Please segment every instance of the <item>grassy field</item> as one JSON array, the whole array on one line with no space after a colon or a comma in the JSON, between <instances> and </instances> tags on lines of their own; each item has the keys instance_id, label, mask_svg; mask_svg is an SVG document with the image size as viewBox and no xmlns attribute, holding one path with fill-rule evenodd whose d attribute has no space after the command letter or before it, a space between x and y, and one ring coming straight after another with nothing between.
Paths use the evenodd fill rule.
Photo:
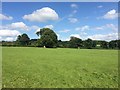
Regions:
<instances>
[{"instance_id":1,"label":"grassy field","mask_svg":"<svg viewBox=\"0 0 120 90\"><path fill-rule=\"evenodd\" d=\"M100 88L100 87L104 88L108 88L118 87L118 51L116 50L100 50L90 49L92 50L86 49L68 49L62 48L64 49L59 49L37 48L23 47L25 48L17 47L3 47L2 52L3 50L2 57L3 55L2 67L3 65L2 72L3 75L2 80L2 87L13 88L11 87L20 88L48 88L76 88L90 88L94 87Z\"/></svg>"}]
</instances>

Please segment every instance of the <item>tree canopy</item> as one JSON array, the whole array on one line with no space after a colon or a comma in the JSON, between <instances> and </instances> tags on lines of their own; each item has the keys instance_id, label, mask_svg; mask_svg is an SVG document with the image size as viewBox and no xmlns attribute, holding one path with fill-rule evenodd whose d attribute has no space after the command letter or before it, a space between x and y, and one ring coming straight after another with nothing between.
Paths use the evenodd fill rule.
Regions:
<instances>
[{"instance_id":1,"label":"tree canopy","mask_svg":"<svg viewBox=\"0 0 120 90\"><path fill-rule=\"evenodd\" d=\"M43 46L50 48L56 47L63 48L78 48L93 49L93 48L96 49L94 48L99 49L120 49L120 39L118 40L105 41L101 40L93 40L89 38L85 40L79 39L81 38L74 37L70 37L70 40L68 41L62 41L57 39L57 37L56 33L52 30L48 28L43 28L41 29L37 32L35 33L41 38L37 39L31 39L31 41L29 37L26 33L22 33L24 34L18 36L16 41L4 41L0 42L0 45L2 42L2 46L23 46L38 47L45 47Z\"/></svg>"},{"instance_id":2,"label":"tree canopy","mask_svg":"<svg viewBox=\"0 0 120 90\"><path fill-rule=\"evenodd\" d=\"M41 30L36 33L36 34L41 36L39 40L38 41L38 46L43 46L51 48L52 47L56 47L57 45L57 40L58 42L57 37L57 36L55 32L52 30L48 28L41 28L43 29L39 29Z\"/></svg>"},{"instance_id":3,"label":"tree canopy","mask_svg":"<svg viewBox=\"0 0 120 90\"><path fill-rule=\"evenodd\" d=\"M30 39L27 34L24 33L24 34L18 36L16 42L17 40L17 44L21 46L27 46L29 43Z\"/></svg>"},{"instance_id":4,"label":"tree canopy","mask_svg":"<svg viewBox=\"0 0 120 90\"><path fill-rule=\"evenodd\" d=\"M82 47L82 40L76 37L71 37L70 40L70 47L76 48L81 47Z\"/></svg>"}]
</instances>

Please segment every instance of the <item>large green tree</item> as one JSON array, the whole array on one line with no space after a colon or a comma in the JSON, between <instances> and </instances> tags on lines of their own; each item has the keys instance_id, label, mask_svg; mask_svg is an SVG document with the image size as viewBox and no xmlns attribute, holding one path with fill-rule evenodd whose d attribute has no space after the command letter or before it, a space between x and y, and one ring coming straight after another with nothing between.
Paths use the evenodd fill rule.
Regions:
<instances>
[{"instance_id":1,"label":"large green tree","mask_svg":"<svg viewBox=\"0 0 120 90\"><path fill-rule=\"evenodd\" d=\"M57 45L57 40L58 42L57 37L57 36L55 32L52 30L48 28L41 28L43 29L39 29L41 30L36 33L39 37L40 35L40 39L38 41L38 46L42 46L43 47L44 46L50 48L58 46Z\"/></svg>"},{"instance_id":2,"label":"large green tree","mask_svg":"<svg viewBox=\"0 0 120 90\"><path fill-rule=\"evenodd\" d=\"M30 39L27 34L24 33L24 34L18 36L16 42L18 45L23 46L27 46L29 43Z\"/></svg>"},{"instance_id":3,"label":"large green tree","mask_svg":"<svg viewBox=\"0 0 120 90\"><path fill-rule=\"evenodd\" d=\"M109 45L107 41L101 41L101 47L105 49L108 49L109 47Z\"/></svg>"},{"instance_id":4,"label":"large green tree","mask_svg":"<svg viewBox=\"0 0 120 90\"><path fill-rule=\"evenodd\" d=\"M92 39L88 38L88 39L84 41L84 47L88 49L91 49L93 45L93 43Z\"/></svg>"},{"instance_id":5,"label":"large green tree","mask_svg":"<svg viewBox=\"0 0 120 90\"><path fill-rule=\"evenodd\" d=\"M114 48L118 48L117 45L118 47L117 42L117 40L113 40L109 42L109 48L116 49Z\"/></svg>"},{"instance_id":6,"label":"large green tree","mask_svg":"<svg viewBox=\"0 0 120 90\"><path fill-rule=\"evenodd\" d=\"M71 37L70 40L70 47L75 48L82 47L82 40L76 37Z\"/></svg>"}]
</instances>

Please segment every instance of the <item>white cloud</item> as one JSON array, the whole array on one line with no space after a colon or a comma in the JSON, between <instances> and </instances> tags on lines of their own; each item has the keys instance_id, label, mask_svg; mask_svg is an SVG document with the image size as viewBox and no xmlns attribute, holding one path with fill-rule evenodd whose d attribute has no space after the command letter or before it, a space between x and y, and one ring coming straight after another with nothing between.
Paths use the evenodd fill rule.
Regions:
<instances>
[{"instance_id":1,"label":"white cloud","mask_svg":"<svg viewBox=\"0 0 120 90\"><path fill-rule=\"evenodd\" d=\"M17 23L13 23L9 26L13 29L17 29L24 30L28 30L28 26L22 22L15 22Z\"/></svg>"},{"instance_id":2,"label":"white cloud","mask_svg":"<svg viewBox=\"0 0 120 90\"><path fill-rule=\"evenodd\" d=\"M113 30L114 31L118 31L118 27L113 24L106 24L106 27Z\"/></svg>"},{"instance_id":3,"label":"white cloud","mask_svg":"<svg viewBox=\"0 0 120 90\"><path fill-rule=\"evenodd\" d=\"M71 34L70 37L74 36L73 37L81 38L79 34Z\"/></svg>"},{"instance_id":4,"label":"white cloud","mask_svg":"<svg viewBox=\"0 0 120 90\"><path fill-rule=\"evenodd\" d=\"M78 8L78 5L76 4L71 4L71 7L74 8Z\"/></svg>"},{"instance_id":5,"label":"white cloud","mask_svg":"<svg viewBox=\"0 0 120 90\"><path fill-rule=\"evenodd\" d=\"M13 18L14 17L3 15L4 14L0 14L0 20L12 20Z\"/></svg>"},{"instance_id":6,"label":"white cloud","mask_svg":"<svg viewBox=\"0 0 120 90\"><path fill-rule=\"evenodd\" d=\"M102 25L101 27L96 27L93 29L98 30L103 30L104 29Z\"/></svg>"},{"instance_id":7,"label":"white cloud","mask_svg":"<svg viewBox=\"0 0 120 90\"><path fill-rule=\"evenodd\" d=\"M21 34L19 31L15 30L11 30L5 29L7 30L0 30L0 41L4 40L5 41L15 41L18 35L22 35Z\"/></svg>"},{"instance_id":8,"label":"white cloud","mask_svg":"<svg viewBox=\"0 0 120 90\"><path fill-rule=\"evenodd\" d=\"M0 37L14 37L20 35L20 32L16 30L0 30Z\"/></svg>"},{"instance_id":9,"label":"white cloud","mask_svg":"<svg viewBox=\"0 0 120 90\"><path fill-rule=\"evenodd\" d=\"M53 29L55 27L52 25L47 25L45 26L44 27L44 28L48 28Z\"/></svg>"},{"instance_id":10,"label":"white cloud","mask_svg":"<svg viewBox=\"0 0 120 90\"><path fill-rule=\"evenodd\" d=\"M13 30L11 29L20 30L35 30L39 28L39 27L34 25L32 26L27 26L25 23L21 22L14 22L16 23L7 24L9 25L4 25L0 26L1 31L3 29L8 29Z\"/></svg>"},{"instance_id":11,"label":"white cloud","mask_svg":"<svg viewBox=\"0 0 120 90\"><path fill-rule=\"evenodd\" d=\"M114 9L109 11L102 17L105 19L116 19L118 16L118 12L117 14L116 9L115 11Z\"/></svg>"},{"instance_id":12,"label":"white cloud","mask_svg":"<svg viewBox=\"0 0 120 90\"><path fill-rule=\"evenodd\" d=\"M59 32L64 33L66 33L70 31L69 29L67 29L63 30L59 31Z\"/></svg>"},{"instance_id":13,"label":"white cloud","mask_svg":"<svg viewBox=\"0 0 120 90\"><path fill-rule=\"evenodd\" d=\"M107 34L97 34L90 36L87 37L90 38L94 40L108 40L106 41L114 40L118 39L118 33L111 33Z\"/></svg>"},{"instance_id":14,"label":"white cloud","mask_svg":"<svg viewBox=\"0 0 120 90\"><path fill-rule=\"evenodd\" d=\"M79 21L78 20L77 18L68 18L68 19L71 23L75 23Z\"/></svg>"},{"instance_id":15,"label":"white cloud","mask_svg":"<svg viewBox=\"0 0 120 90\"><path fill-rule=\"evenodd\" d=\"M91 28L87 25L80 27L78 27L74 30L78 31L82 31L89 30Z\"/></svg>"},{"instance_id":16,"label":"white cloud","mask_svg":"<svg viewBox=\"0 0 120 90\"><path fill-rule=\"evenodd\" d=\"M80 35L83 36L87 35L87 33L85 32L81 32Z\"/></svg>"},{"instance_id":17,"label":"white cloud","mask_svg":"<svg viewBox=\"0 0 120 90\"><path fill-rule=\"evenodd\" d=\"M103 8L103 6L101 5L96 8Z\"/></svg>"},{"instance_id":18,"label":"white cloud","mask_svg":"<svg viewBox=\"0 0 120 90\"><path fill-rule=\"evenodd\" d=\"M102 26L91 28L94 30L104 30L108 29L113 31L116 32L118 31L118 27L116 25L112 24L107 24Z\"/></svg>"},{"instance_id":19,"label":"white cloud","mask_svg":"<svg viewBox=\"0 0 120 90\"><path fill-rule=\"evenodd\" d=\"M14 41L16 39L13 37L8 37L2 40L6 41Z\"/></svg>"},{"instance_id":20,"label":"white cloud","mask_svg":"<svg viewBox=\"0 0 120 90\"><path fill-rule=\"evenodd\" d=\"M27 15L24 15L23 18L24 19L31 21L41 22L45 22L51 20L58 20L59 19L58 14L55 12L56 11L48 7L44 7L44 8L39 9L35 11L31 14Z\"/></svg>"},{"instance_id":21,"label":"white cloud","mask_svg":"<svg viewBox=\"0 0 120 90\"><path fill-rule=\"evenodd\" d=\"M32 26L28 26L29 28L29 30L35 30L39 28L39 27L34 25Z\"/></svg>"},{"instance_id":22,"label":"white cloud","mask_svg":"<svg viewBox=\"0 0 120 90\"><path fill-rule=\"evenodd\" d=\"M42 28L48 28L53 29L55 27L52 25L47 25ZM36 30L35 33L39 31L40 31L41 28L36 26L35 25Z\"/></svg>"}]
</instances>

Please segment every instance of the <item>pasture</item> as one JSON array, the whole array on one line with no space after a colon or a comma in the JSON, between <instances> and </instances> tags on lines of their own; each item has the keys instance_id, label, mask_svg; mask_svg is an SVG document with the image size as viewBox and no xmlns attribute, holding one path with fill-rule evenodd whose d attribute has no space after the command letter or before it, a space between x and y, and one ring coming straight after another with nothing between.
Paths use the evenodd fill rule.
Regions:
<instances>
[{"instance_id":1,"label":"pasture","mask_svg":"<svg viewBox=\"0 0 120 90\"><path fill-rule=\"evenodd\" d=\"M117 88L118 86L118 51L116 50L106 50L86 49L78 49L58 48L54 49L44 48L21 47L3 47L2 50L2 87L9 88L93 88L91 87L96 88L94 87L101 88Z\"/></svg>"}]
</instances>

